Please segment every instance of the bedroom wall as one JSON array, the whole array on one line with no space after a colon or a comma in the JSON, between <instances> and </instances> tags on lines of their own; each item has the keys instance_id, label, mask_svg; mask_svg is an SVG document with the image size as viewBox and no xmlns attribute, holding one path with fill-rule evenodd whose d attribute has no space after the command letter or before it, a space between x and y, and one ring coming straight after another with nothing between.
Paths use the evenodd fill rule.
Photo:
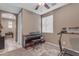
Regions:
<instances>
[{"instance_id":1,"label":"bedroom wall","mask_svg":"<svg viewBox=\"0 0 79 59\"><path fill-rule=\"evenodd\" d=\"M64 27L75 26L73 27L78 26L79 28L79 4L71 4L67 5L63 7L57 9L46 14L42 15L44 17L49 15L53 15L54 19L54 33L50 34L47 34L43 33L44 35L44 39L45 37L46 41L51 42L58 45L59 34L58 36L57 33L60 32L62 27ZM79 51L79 45L78 47L79 43L79 35L63 35L63 39L62 37L63 41L62 39L63 44L62 42L63 46L64 46L68 48L73 49Z\"/></svg>"},{"instance_id":2,"label":"bedroom wall","mask_svg":"<svg viewBox=\"0 0 79 59\"><path fill-rule=\"evenodd\" d=\"M23 9L22 13L23 11L23 35L29 34L31 32L37 32L37 31L41 32L41 20L40 15L38 15L29 11L28 11L24 9Z\"/></svg>"}]
</instances>

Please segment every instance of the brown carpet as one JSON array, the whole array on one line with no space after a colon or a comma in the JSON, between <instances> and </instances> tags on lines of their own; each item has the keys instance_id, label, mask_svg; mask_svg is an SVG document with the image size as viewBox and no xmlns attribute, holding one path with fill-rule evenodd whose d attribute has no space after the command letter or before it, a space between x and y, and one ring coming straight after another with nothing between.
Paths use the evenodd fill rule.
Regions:
<instances>
[{"instance_id":1,"label":"brown carpet","mask_svg":"<svg viewBox=\"0 0 79 59\"><path fill-rule=\"evenodd\" d=\"M3 54L0 54L0 56L57 56L59 52L59 49L56 47L47 43L46 43L42 45L38 45L35 49L31 48L26 49L22 48L17 49Z\"/></svg>"}]
</instances>

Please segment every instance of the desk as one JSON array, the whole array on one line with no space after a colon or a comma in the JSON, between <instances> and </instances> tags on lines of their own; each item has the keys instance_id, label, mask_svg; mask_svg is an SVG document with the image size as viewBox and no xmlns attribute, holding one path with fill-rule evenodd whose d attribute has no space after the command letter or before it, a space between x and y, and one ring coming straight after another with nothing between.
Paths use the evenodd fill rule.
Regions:
<instances>
[{"instance_id":1,"label":"desk","mask_svg":"<svg viewBox=\"0 0 79 59\"><path fill-rule=\"evenodd\" d=\"M24 35L23 42L23 47L25 48L34 46L41 43L44 43L45 41L42 37L42 35L26 35L25 37Z\"/></svg>"}]
</instances>

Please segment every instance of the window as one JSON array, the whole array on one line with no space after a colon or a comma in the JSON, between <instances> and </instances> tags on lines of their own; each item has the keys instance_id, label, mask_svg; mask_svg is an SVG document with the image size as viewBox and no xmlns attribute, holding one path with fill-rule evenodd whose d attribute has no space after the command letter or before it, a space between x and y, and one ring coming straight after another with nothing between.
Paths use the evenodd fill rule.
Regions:
<instances>
[{"instance_id":1,"label":"window","mask_svg":"<svg viewBox=\"0 0 79 59\"><path fill-rule=\"evenodd\" d=\"M8 13L2 13L1 16L3 18L12 19L16 19L15 15Z\"/></svg>"},{"instance_id":2,"label":"window","mask_svg":"<svg viewBox=\"0 0 79 59\"><path fill-rule=\"evenodd\" d=\"M51 16L43 17L42 20L42 32L45 33L53 33L53 15L49 15Z\"/></svg>"},{"instance_id":3,"label":"window","mask_svg":"<svg viewBox=\"0 0 79 59\"><path fill-rule=\"evenodd\" d=\"M12 21L8 21L8 28L10 28L11 30L12 26Z\"/></svg>"}]
</instances>

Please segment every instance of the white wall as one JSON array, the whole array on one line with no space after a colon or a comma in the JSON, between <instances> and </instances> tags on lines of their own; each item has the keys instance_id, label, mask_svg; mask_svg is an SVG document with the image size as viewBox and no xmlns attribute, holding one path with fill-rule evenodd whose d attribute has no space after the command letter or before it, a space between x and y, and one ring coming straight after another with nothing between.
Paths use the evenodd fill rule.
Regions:
<instances>
[{"instance_id":1,"label":"white wall","mask_svg":"<svg viewBox=\"0 0 79 59\"><path fill-rule=\"evenodd\" d=\"M19 46L22 46L22 14L21 12L18 16L18 36L17 43L21 45Z\"/></svg>"}]
</instances>

